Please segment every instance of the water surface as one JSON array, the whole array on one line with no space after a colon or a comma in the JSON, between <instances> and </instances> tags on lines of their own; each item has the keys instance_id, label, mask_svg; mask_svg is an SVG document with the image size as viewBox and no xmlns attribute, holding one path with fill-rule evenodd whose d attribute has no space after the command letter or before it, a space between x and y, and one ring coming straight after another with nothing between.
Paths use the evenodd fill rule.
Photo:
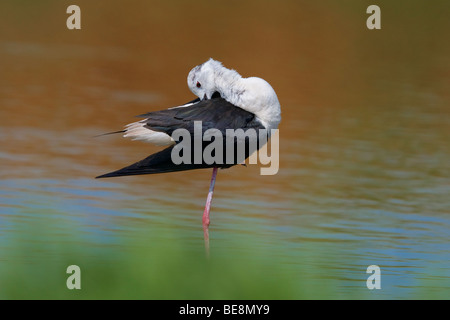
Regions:
<instances>
[{"instance_id":1,"label":"water surface","mask_svg":"<svg viewBox=\"0 0 450 320\"><path fill-rule=\"evenodd\" d=\"M447 2L431 6L422 1L411 1L407 12L400 5L382 1L383 22L381 31L370 31L365 28L365 4L357 1L312 3L302 1L241 3L228 6L203 2L174 4L112 1L109 6L78 0L83 16L82 31L68 31L65 27L65 7L53 0L38 5L13 1L3 4L2 13L9 13L0 20L0 120L1 124L0 237L0 263L3 267L57 259L61 252L53 248L56 244L77 241L83 255L95 257L107 253L109 258L120 260L119 253L130 249L127 241L148 233L156 244L165 242L164 232L175 233L186 248L203 248L201 216L211 173L207 170L180 173L98 180L94 177L140 160L159 148L113 136L93 138L100 133L116 130L134 120L133 116L192 100L185 78L191 68L212 56L245 76L257 75L271 82L280 99L283 119L280 128L280 170L276 176L260 176L258 166L241 166L219 171L212 211L211 252L242 252L249 255L258 249L289 274L311 275L313 288L336 279L339 283L332 287L334 298L348 297L358 291L370 298L402 298L431 297L449 298L450 119L449 102L450 46L442 31L449 29ZM367 266L378 265L382 271L382 290L371 292L365 288ZM18 244L26 249L27 254L14 250ZM215 19L203 18L221 12Z\"/></svg>"}]
</instances>

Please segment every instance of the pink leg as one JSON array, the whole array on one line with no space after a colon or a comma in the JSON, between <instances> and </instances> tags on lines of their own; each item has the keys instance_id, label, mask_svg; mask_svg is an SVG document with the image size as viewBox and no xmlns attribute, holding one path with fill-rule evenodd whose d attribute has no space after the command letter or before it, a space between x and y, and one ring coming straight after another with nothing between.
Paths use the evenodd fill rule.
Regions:
<instances>
[{"instance_id":1,"label":"pink leg","mask_svg":"<svg viewBox=\"0 0 450 320\"><path fill-rule=\"evenodd\" d=\"M209 191L206 203L205 208L202 219L204 227L208 227L210 223L210 218L209 218L211 203L213 195L216 177L218 168L213 168L213 170Z\"/></svg>"}]
</instances>

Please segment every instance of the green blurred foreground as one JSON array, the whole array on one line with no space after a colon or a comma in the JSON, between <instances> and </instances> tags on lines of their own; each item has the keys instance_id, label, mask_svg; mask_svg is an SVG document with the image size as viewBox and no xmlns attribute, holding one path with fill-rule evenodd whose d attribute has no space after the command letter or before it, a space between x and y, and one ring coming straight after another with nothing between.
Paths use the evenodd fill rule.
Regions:
<instances>
[{"instance_id":1,"label":"green blurred foreground","mask_svg":"<svg viewBox=\"0 0 450 320\"><path fill-rule=\"evenodd\" d=\"M277 251L286 253L288 249L281 246L267 253L250 242L248 238L263 237L262 233L250 237L231 240L225 239L215 242L212 229L211 250L210 258L206 258L201 237L193 244L185 241L184 236L178 232L150 230L144 234L135 234L132 239L124 237L117 239L119 243L103 246L77 239L72 236L60 235L60 242L52 241L55 226L35 226L33 230L25 230L19 234L26 234L27 239L12 238L7 252L3 252L0 261L0 299L7 299L316 299L379 298L377 290L370 291L365 286L365 277L362 273L361 282L339 280L320 268L310 268L307 274L309 262L294 264L285 263L277 257ZM81 290L69 290L66 285L66 280L70 275L66 273L67 266L77 264L81 269ZM342 287L352 284L356 287L343 295ZM216 247L216 243L229 243L228 248ZM420 289L416 298L429 298L426 294L421 294ZM35 239L32 245L29 239Z\"/></svg>"}]
</instances>

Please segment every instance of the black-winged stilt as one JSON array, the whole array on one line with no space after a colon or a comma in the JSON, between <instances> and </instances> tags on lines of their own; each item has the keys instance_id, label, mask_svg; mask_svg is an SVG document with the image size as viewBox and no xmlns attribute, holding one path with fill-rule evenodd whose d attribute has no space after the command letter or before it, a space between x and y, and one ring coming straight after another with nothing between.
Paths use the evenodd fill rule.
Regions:
<instances>
[{"instance_id":1,"label":"black-winged stilt","mask_svg":"<svg viewBox=\"0 0 450 320\"><path fill-rule=\"evenodd\" d=\"M216 139L202 140L200 149L195 149L195 140L191 148L191 161L175 164L172 157L174 149L180 142L173 139L172 134L178 129L186 129L194 141L196 122L201 121L201 133L205 134L208 129L216 129L223 134L223 141L225 146L226 131L230 129L236 130L241 129L245 133L249 130L259 130L264 129L270 134L270 129L276 129L281 119L280 105L276 94L272 87L263 79L255 77L244 78L234 70L227 69L219 62L211 59L206 62L192 69L187 78L189 88L198 98L186 104L160 111L155 111L141 115L145 119L129 124L123 131L124 137L169 147L129 166L97 177L101 178L134 175L162 173L205 168L213 168L212 176L208 195L202 220L205 232L205 241L208 236L207 231L210 221L209 215L216 177L218 168L227 168L240 163L252 153L247 136L245 142L245 153L243 157L232 156L233 161L225 161L228 148L223 148L223 161L213 163L206 161L202 158L200 162L195 160L195 153L202 152ZM237 139L232 141L237 144Z\"/></svg>"}]
</instances>

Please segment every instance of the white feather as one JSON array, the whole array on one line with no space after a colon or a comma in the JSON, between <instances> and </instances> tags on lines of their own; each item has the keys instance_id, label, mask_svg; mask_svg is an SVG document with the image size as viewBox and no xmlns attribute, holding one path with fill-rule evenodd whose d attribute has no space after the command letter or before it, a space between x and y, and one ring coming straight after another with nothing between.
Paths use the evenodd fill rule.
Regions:
<instances>
[{"instance_id":1,"label":"white feather","mask_svg":"<svg viewBox=\"0 0 450 320\"><path fill-rule=\"evenodd\" d=\"M160 146L165 146L170 145L175 143L173 139L167 133L154 131L145 126L148 119L143 120L126 125L124 137L130 138L133 140L138 140L148 142Z\"/></svg>"}]
</instances>

